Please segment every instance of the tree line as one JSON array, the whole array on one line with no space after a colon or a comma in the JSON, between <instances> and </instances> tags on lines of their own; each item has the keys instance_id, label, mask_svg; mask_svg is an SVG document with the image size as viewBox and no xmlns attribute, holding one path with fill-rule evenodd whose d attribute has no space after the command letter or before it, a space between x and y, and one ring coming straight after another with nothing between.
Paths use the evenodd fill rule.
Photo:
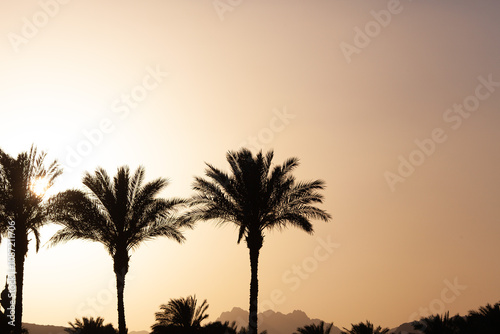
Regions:
<instances>
[{"instance_id":1,"label":"tree line","mask_svg":"<svg viewBox=\"0 0 500 334\"><path fill-rule=\"evenodd\" d=\"M132 172L128 166L119 166L113 178L102 168L98 167L93 173L85 172L82 179L83 189L68 189L44 200L44 193L32 190L34 185L43 180L47 191L63 172L57 161L45 165L46 153L32 146L30 150L13 157L0 149L0 236L14 240L15 283L14 310L14 334L24 333L22 327L24 263L30 240L28 236L33 234L37 252L40 245L40 228L49 223L57 223L62 227L49 239L49 247L72 240L79 239L102 243L112 258L117 290L118 334L127 334L124 299L125 278L128 271L131 252L139 247L143 242L160 237L166 237L181 244L185 239L183 231L194 228L199 221L213 221L218 224L234 224L238 231L237 242L244 240L249 251L251 269L249 315L248 334L258 334L257 318L258 288L258 261L266 230L282 229L292 226L313 234L312 220L330 221L331 215L316 205L323 203L324 180L297 181L293 174L299 163L298 158L290 158L278 165L272 165L274 151L253 153L246 148L227 152L226 158L231 169L228 173L207 163L204 177L194 177L193 187L194 195L189 198L160 198L159 194L168 184L167 178L159 178L145 183L145 167L140 167ZM16 233L9 232L13 225Z\"/></svg>"}]
</instances>

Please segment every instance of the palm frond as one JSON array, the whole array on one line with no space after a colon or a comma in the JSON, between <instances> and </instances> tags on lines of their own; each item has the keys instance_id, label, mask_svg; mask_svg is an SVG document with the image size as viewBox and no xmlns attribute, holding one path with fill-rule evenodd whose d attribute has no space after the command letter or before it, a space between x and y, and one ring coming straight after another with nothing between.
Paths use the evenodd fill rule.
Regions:
<instances>
[{"instance_id":1,"label":"palm frond","mask_svg":"<svg viewBox=\"0 0 500 334\"><path fill-rule=\"evenodd\" d=\"M158 219L151 223L146 225L141 229L132 235L130 237L127 241L127 247L129 250L137 248L139 244L146 241L151 240L157 237L161 236L169 238L179 243L185 242L185 238L183 234L176 218L172 217L167 217L165 218Z\"/></svg>"},{"instance_id":2,"label":"palm frond","mask_svg":"<svg viewBox=\"0 0 500 334\"><path fill-rule=\"evenodd\" d=\"M133 176L130 182L130 188L128 192L129 196L129 203L133 203L140 188L144 181L145 173L145 169L143 166L139 166Z\"/></svg>"}]
</instances>

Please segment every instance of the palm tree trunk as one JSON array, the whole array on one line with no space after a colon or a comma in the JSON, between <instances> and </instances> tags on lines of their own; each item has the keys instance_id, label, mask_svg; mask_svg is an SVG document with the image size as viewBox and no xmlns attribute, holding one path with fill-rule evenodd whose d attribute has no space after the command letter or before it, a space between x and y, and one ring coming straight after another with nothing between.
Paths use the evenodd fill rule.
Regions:
<instances>
[{"instance_id":1,"label":"palm tree trunk","mask_svg":"<svg viewBox=\"0 0 500 334\"><path fill-rule=\"evenodd\" d=\"M15 274L16 286L15 309L15 320L14 324L15 324L14 332L17 334L22 334L22 323L23 301L23 289L24 267L25 258L27 251L27 238L26 233L23 233L22 229L15 230L15 243L14 247L15 257Z\"/></svg>"},{"instance_id":2,"label":"palm tree trunk","mask_svg":"<svg viewBox=\"0 0 500 334\"><path fill-rule=\"evenodd\" d=\"M129 257L125 247L119 247L114 256L114 271L116 276L117 294L117 298L118 306L117 304L118 314L118 326L119 334L127 334L128 331L126 327L125 317L124 302L124 297L125 277L128 271L129 265L128 267Z\"/></svg>"},{"instance_id":3,"label":"palm tree trunk","mask_svg":"<svg viewBox=\"0 0 500 334\"><path fill-rule=\"evenodd\" d=\"M127 334L126 322L125 321L124 298L125 275L126 274L116 273L117 292L118 308L118 320L119 334Z\"/></svg>"},{"instance_id":4,"label":"palm tree trunk","mask_svg":"<svg viewBox=\"0 0 500 334\"><path fill-rule=\"evenodd\" d=\"M251 270L250 295L249 320L249 334L257 334L258 332L257 316L258 312L258 260L260 251L260 247L253 245L249 245L250 260Z\"/></svg>"}]
</instances>

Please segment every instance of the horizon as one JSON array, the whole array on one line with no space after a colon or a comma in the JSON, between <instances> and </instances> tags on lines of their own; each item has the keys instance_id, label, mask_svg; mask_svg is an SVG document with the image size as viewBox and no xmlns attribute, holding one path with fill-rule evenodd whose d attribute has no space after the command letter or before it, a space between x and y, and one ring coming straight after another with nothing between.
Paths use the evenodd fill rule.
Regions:
<instances>
[{"instance_id":1,"label":"horizon","mask_svg":"<svg viewBox=\"0 0 500 334\"><path fill-rule=\"evenodd\" d=\"M333 216L329 223L313 220L313 236L295 228L266 232L259 263L259 313L269 309L286 314L297 309L340 328L366 320L389 329L429 313L467 314L470 310L500 301L500 265L494 255L500 253L500 180L499 171L500 43L500 3L493 0L398 1L344 2L317 0L311 2L206 0L196 3L150 1L145 3L50 0L0 3L0 95L0 149L15 157L33 144L47 153L46 165L56 158L65 169L47 196L71 188L82 188L82 175L101 166L114 177L118 166L145 167L145 182L162 177L170 182L160 197L191 197L194 176L204 176L205 162L227 172L226 152L245 147L253 152L274 150L273 164L281 164L290 157L299 157L300 165L293 173L299 181L325 180L324 203L317 206ZM250 268L246 244L238 244L236 227L204 222L185 232L186 240L182 245L163 237L141 244L131 255L125 287L125 313L129 331L147 330L155 322L154 313L171 299L193 295L209 302L209 320L235 306L248 310ZM23 322L63 325L83 316L100 316L117 328L116 289L112 261L102 244L72 241L36 252L31 242L25 264ZM41 246L59 229L51 223L41 229ZM6 241L0 245L0 277L7 272Z\"/></svg>"},{"instance_id":2,"label":"horizon","mask_svg":"<svg viewBox=\"0 0 500 334\"><path fill-rule=\"evenodd\" d=\"M302 326L310 324L316 324L323 322L326 324L332 324L333 327L341 330L345 329L333 321L329 322L322 319L314 318L309 317L305 312L299 309L294 310L288 313L284 313L268 309L259 313L259 328L269 328L270 325L273 329L277 325L276 318L274 318L275 322L265 321L270 317L274 315L281 315L287 317L293 316L299 313L303 314L306 318L310 320L309 322L302 322L295 320L298 326ZM205 319L203 325L216 321L219 321L223 323L228 321L236 324L237 328L245 327L245 323L247 322L248 310L235 306L229 311L223 311L217 318L212 321ZM403 327L403 328L412 322L404 322L394 327L387 327L391 332ZM68 326L64 326L47 324L40 324L26 323L24 324L47 327L63 327L68 328ZM142 330L135 330L128 333L150 332L144 329ZM245 313L245 317L244 319L236 314L233 313ZM462 317L465 317L469 314L455 314ZM286 320L289 322L293 319L290 318ZM478 310L469 310L473 312Z\"/></svg>"}]
</instances>

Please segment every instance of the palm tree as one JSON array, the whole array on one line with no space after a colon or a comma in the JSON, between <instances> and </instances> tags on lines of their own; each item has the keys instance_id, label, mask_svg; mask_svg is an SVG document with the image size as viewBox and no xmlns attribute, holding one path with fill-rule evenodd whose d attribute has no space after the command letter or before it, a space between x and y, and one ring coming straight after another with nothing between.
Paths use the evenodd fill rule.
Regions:
<instances>
[{"instance_id":1,"label":"palm tree","mask_svg":"<svg viewBox=\"0 0 500 334\"><path fill-rule=\"evenodd\" d=\"M235 322L229 323L230 322L226 321L223 323L219 321L215 321L217 322L213 322L206 325L201 328L200 333L205 334L237 334L237 327Z\"/></svg>"},{"instance_id":2,"label":"palm tree","mask_svg":"<svg viewBox=\"0 0 500 334\"><path fill-rule=\"evenodd\" d=\"M250 332L249 328L243 327L236 333L239 334L249 334ZM267 330L263 330L265 331L260 332L260 334L267 334Z\"/></svg>"},{"instance_id":3,"label":"palm tree","mask_svg":"<svg viewBox=\"0 0 500 334\"><path fill-rule=\"evenodd\" d=\"M432 334L436 333L445 334L456 334L461 333L461 328L465 327L464 326L464 319L458 315L451 317L449 316L449 312L446 312L443 316L439 315L432 315L428 317L424 318L417 322L412 323L414 329L419 330L426 334Z\"/></svg>"},{"instance_id":4,"label":"palm tree","mask_svg":"<svg viewBox=\"0 0 500 334\"><path fill-rule=\"evenodd\" d=\"M186 298L171 299L167 304L163 304L159 307L161 311L155 314L156 322L152 327L154 333L161 333L165 327L177 327L193 329L199 329L201 326L201 322L207 318L208 314L205 313L208 307L206 298L201 305L197 307L197 301L196 296L189 296Z\"/></svg>"},{"instance_id":5,"label":"palm tree","mask_svg":"<svg viewBox=\"0 0 500 334\"><path fill-rule=\"evenodd\" d=\"M471 332L478 333L500 333L500 302L493 305L488 304L485 306L480 307L478 311L470 311L467 317L467 322L471 328Z\"/></svg>"},{"instance_id":6,"label":"palm tree","mask_svg":"<svg viewBox=\"0 0 500 334\"><path fill-rule=\"evenodd\" d=\"M178 208L184 204L185 200L175 198L170 200L157 198L158 193L168 185L167 179L159 178L143 185L145 171L143 167L139 167L134 174L130 175L129 166L119 167L115 177L112 181L105 170L97 167L94 176L86 172L82 180L89 192L84 192L80 190L69 190L60 194L50 201L49 207L52 220L64 226L49 241L50 245L75 239L83 239L102 243L112 258L116 277L118 308L118 325L120 334L127 334L124 306L124 295L125 277L129 268L129 251L135 249L143 242L159 236L165 236L181 243L185 239L181 231L181 227L191 227L190 223L177 220L174 214Z\"/></svg>"},{"instance_id":7,"label":"palm tree","mask_svg":"<svg viewBox=\"0 0 500 334\"><path fill-rule=\"evenodd\" d=\"M324 321L321 321L319 325L313 324L304 326L304 327L297 328L297 333L293 333L296 334L329 334L332 328L333 324L334 323L327 324L325 329L325 325Z\"/></svg>"},{"instance_id":8,"label":"palm tree","mask_svg":"<svg viewBox=\"0 0 500 334\"><path fill-rule=\"evenodd\" d=\"M84 317L83 316L82 321L76 318L74 324L69 322L70 327L63 330L70 334L116 334L117 332L111 324L104 325L104 319L98 316L95 320L93 317L88 318Z\"/></svg>"},{"instance_id":9,"label":"palm tree","mask_svg":"<svg viewBox=\"0 0 500 334\"><path fill-rule=\"evenodd\" d=\"M368 321L366 321L366 323L361 322L358 324L351 324L352 327L350 331L344 327L344 331L340 332L343 334L384 334L389 332L389 328L383 328L382 330L381 325L374 329L374 325Z\"/></svg>"},{"instance_id":10,"label":"palm tree","mask_svg":"<svg viewBox=\"0 0 500 334\"><path fill-rule=\"evenodd\" d=\"M47 223L48 219L42 193L36 193L32 188L37 181L45 180L45 190L51 187L56 179L62 172L58 165L57 161L53 161L47 168L44 164L47 153L43 152L38 153L37 148L32 146L29 152L20 153L15 159L0 149L0 234L12 240L15 266L16 295L15 300L15 333L20 334L22 330L24 262L27 255L29 241L28 236L32 233L34 237L36 251L38 251L40 243L40 228Z\"/></svg>"},{"instance_id":11,"label":"palm tree","mask_svg":"<svg viewBox=\"0 0 500 334\"><path fill-rule=\"evenodd\" d=\"M321 203L323 196L316 191L324 189L324 182L320 180L309 182L296 182L295 178L291 173L299 164L297 158L289 158L283 165L272 168L273 151L268 152L264 158L261 151L254 157L248 149L242 149L237 152L227 152L227 159L231 167L231 176L207 163L206 175L208 180L196 176L193 189L197 192L191 203L194 207L189 215L193 221L217 219L220 223L232 222L239 228L237 243L244 237L249 250L251 271L249 319L249 334L257 334L258 271L258 262L260 250L263 244L265 229L281 229L290 225L300 228L309 233L314 232L310 219L315 218L328 221L331 215L311 204Z\"/></svg>"}]
</instances>

